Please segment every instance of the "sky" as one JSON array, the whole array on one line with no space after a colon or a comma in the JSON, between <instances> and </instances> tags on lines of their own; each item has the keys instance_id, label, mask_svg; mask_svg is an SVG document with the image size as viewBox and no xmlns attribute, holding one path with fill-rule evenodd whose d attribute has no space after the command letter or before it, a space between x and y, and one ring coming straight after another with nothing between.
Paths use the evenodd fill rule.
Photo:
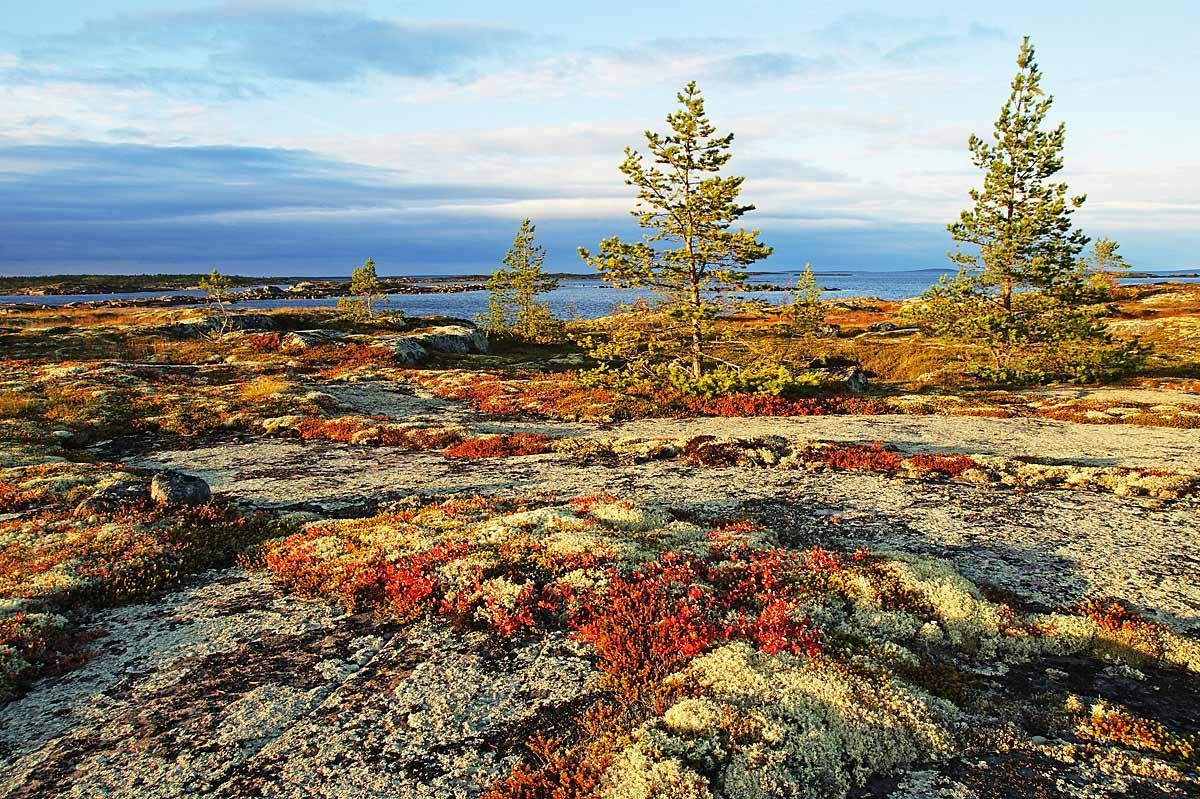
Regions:
<instances>
[{"instance_id":1,"label":"sky","mask_svg":"<svg viewBox=\"0 0 1200 799\"><path fill-rule=\"evenodd\" d=\"M499 262L522 217L532 217L554 270L585 271L575 250L615 233L633 236L632 192L617 169L625 146L642 148L646 129L662 130L678 89L694 78L720 131L735 132L731 173L747 176L742 197L757 208L743 219L776 251L760 268L784 272L810 262L817 271L945 268L952 243L946 230L981 180L965 144L971 132L988 135L1009 88L1022 35L1031 35L1053 104L1051 122L1067 122L1064 180L1089 199L1075 219L1089 235L1115 238L1135 269L1200 268L1200 157L1197 153L1200 3L1189 2L825 3L693 0L687 4L504 1L175 2L171 0L0 0L0 274L187 272L217 267L230 274L342 275L370 256L387 275L488 271Z\"/></svg>"}]
</instances>

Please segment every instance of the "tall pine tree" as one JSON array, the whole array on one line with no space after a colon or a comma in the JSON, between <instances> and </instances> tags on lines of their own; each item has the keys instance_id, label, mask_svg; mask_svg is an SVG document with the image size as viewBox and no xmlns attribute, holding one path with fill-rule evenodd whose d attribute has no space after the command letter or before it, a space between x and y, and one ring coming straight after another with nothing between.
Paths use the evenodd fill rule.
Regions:
<instances>
[{"instance_id":1,"label":"tall pine tree","mask_svg":"<svg viewBox=\"0 0 1200 799\"><path fill-rule=\"evenodd\" d=\"M983 187L969 192L975 206L962 212L960 219L947 227L956 241L977 247L978 254L960 249L951 257L979 280L982 286L993 288L1005 310L1011 310L1014 290L1033 286L1050 292L1068 288L1077 275L1076 262L1089 238L1072 226L1071 213L1083 204L1085 196L1067 198L1068 184L1052 180L1063 167L1064 123L1050 130L1042 129L1053 99L1041 89L1041 75L1029 37L1024 38L1017 61L1018 71L1011 84L1011 92L995 124L991 143L973 134L968 141L974 165L985 172Z\"/></svg>"},{"instance_id":2,"label":"tall pine tree","mask_svg":"<svg viewBox=\"0 0 1200 799\"><path fill-rule=\"evenodd\" d=\"M1088 381L1125 374L1141 364L1146 351L1137 344L1114 339L1107 331L1102 308L1088 304L1079 257L1089 238L1073 226L1072 215L1086 197L1069 197L1066 183L1054 179L1063 167L1064 125L1042 130L1053 99L1044 93L1033 47L1025 37L1017 60L1018 70L989 142L972 134L969 143L975 165L984 171L983 188L970 191L974 205L947 227L955 240L970 247L950 254L960 267L955 279L943 279L924 294L925 302L909 311L924 327L973 351L987 353L988 365L971 364L971 371L985 378L1006 383L1044 382L1056 380Z\"/></svg>"},{"instance_id":3,"label":"tall pine tree","mask_svg":"<svg viewBox=\"0 0 1200 799\"><path fill-rule=\"evenodd\" d=\"M706 115L702 95L693 80L676 97L681 108L667 116L670 133L645 132L652 165L641 154L628 147L620 169L629 185L637 188L637 203L632 212L641 227L651 231L638 243L623 242L616 236L602 241L595 256L581 247L580 254L612 286L650 287L664 302L666 313L677 325L693 376L701 376L705 357L707 325L719 308L705 293L714 288L744 286L746 266L769 256L772 250L758 241L759 230L732 229L735 222L755 206L738 203L744 177L720 175L729 160L733 134L719 135Z\"/></svg>"}]
</instances>

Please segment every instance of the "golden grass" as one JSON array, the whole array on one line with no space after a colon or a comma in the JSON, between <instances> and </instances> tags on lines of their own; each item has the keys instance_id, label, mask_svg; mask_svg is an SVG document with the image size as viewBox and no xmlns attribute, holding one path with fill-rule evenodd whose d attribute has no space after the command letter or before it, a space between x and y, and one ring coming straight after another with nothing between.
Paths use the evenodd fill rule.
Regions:
<instances>
[{"instance_id":1,"label":"golden grass","mask_svg":"<svg viewBox=\"0 0 1200 799\"><path fill-rule=\"evenodd\" d=\"M264 401L276 396L288 390L292 385L284 378L265 376L243 384L238 389L238 394L243 401L249 403L256 403Z\"/></svg>"},{"instance_id":2,"label":"golden grass","mask_svg":"<svg viewBox=\"0 0 1200 799\"><path fill-rule=\"evenodd\" d=\"M15 419L32 415L36 411L38 404L35 398L28 394L14 391L2 391L0 395L0 419Z\"/></svg>"}]
</instances>

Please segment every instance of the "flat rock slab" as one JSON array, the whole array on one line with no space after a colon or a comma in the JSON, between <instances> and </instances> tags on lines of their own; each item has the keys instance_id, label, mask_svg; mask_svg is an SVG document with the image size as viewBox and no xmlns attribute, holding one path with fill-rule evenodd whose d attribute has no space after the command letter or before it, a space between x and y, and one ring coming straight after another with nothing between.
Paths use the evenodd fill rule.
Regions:
<instances>
[{"instance_id":1,"label":"flat rock slab","mask_svg":"<svg viewBox=\"0 0 1200 799\"><path fill-rule=\"evenodd\" d=\"M582 696L593 669L565 638L557 635L506 646L481 633L457 633L436 622L404 628L363 615L347 616L324 604L282 595L262 576L233 570L205 575L197 584L152 603L96 613L94 624L109 633L97 643L99 655L81 669L55 681L45 679L27 695L0 708L0 795L11 797L360 796L451 796L481 793L534 731L547 728Z\"/></svg>"},{"instance_id":2,"label":"flat rock slab","mask_svg":"<svg viewBox=\"0 0 1200 799\"><path fill-rule=\"evenodd\" d=\"M1067 460L1081 465L1171 469L1200 469L1200 431L1195 430L1129 425L1085 424L1026 418L1003 419L965 416L885 415L881 416L835 416L673 419L642 420L612 426L608 435L687 437L701 434L749 438L757 436L780 435L797 439L821 439L867 443L880 439L910 452L934 451L1007 456L1032 456Z\"/></svg>"},{"instance_id":3,"label":"flat rock slab","mask_svg":"<svg viewBox=\"0 0 1200 799\"><path fill-rule=\"evenodd\" d=\"M320 386L320 391L334 398L341 408L354 414L369 416L384 416L390 420L411 421L458 421L467 415L460 403L438 398L426 389L419 387L412 388L388 382L363 382L359 383L337 383Z\"/></svg>"},{"instance_id":4,"label":"flat rock slab","mask_svg":"<svg viewBox=\"0 0 1200 799\"><path fill-rule=\"evenodd\" d=\"M330 515L361 514L369 504L413 494L464 493L494 495L552 494L562 498L609 493L687 510L740 516L793 510L773 526L795 535L797 544L821 543L916 552L950 558L967 576L1019 592L1045 605L1056 606L1093 595L1118 596L1183 629L1200 630L1200 541L1196 504L1062 490L1027 492L999 490L958 483L915 481L863 473L734 468L697 468L681 462L651 462L610 468L580 465L555 454L505 459L470 460L445 458L440 454L311 442L267 441L157 454L144 465L185 469L203 476L216 490L257 504L301 507Z\"/></svg>"}]
</instances>

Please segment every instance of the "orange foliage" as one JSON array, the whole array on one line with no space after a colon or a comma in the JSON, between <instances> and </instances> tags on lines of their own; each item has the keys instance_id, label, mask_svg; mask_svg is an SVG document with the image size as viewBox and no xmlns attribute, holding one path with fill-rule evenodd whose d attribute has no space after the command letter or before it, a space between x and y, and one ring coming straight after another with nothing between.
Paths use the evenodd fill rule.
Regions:
<instances>
[{"instance_id":1,"label":"orange foliage","mask_svg":"<svg viewBox=\"0 0 1200 799\"><path fill-rule=\"evenodd\" d=\"M514 433L467 440L446 449L443 454L448 457L476 459L510 457L542 454L551 450L552 438L543 434Z\"/></svg>"},{"instance_id":2,"label":"orange foliage","mask_svg":"<svg viewBox=\"0 0 1200 799\"><path fill-rule=\"evenodd\" d=\"M899 469L902 457L898 452L887 448L882 444L877 442L870 445L839 444L820 449L816 454L819 459L838 469L884 472L892 472Z\"/></svg>"},{"instance_id":3,"label":"orange foliage","mask_svg":"<svg viewBox=\"0 0 1200 799\"><path fill-rule=\"evenodd\" d=\"M978 467L977 462L969 456L958 454L946 454L930 453L916 455L908 459L912 467L918 471L940 473L952 478L960 476L964 471Z\"/></svg>"},{"instance_id":4,"label":"orange foliage","mask_svg":"<svg viewBox=\"0 0 1200 799\"><path fill-rule=\"evenodd\" d=\"M342 417L331 419L308 417L298 423L297 428L302 438L310 440L353 442L356 436L371 431L364 437L360 437L357 442L415 450L440 449L463 441L463 433L453 428L435 427L412 427L386 422L386 417Z\"/></svg>"},{"instance_id":5,"label":"orange foliage","mask_svg":"<svg viewBox=\"0 0 1200 799\"><path fill-rule=\"evenodd\" d=\"M1133 715L1124 709L1110 706L1096 707L1079 727L1079 734L1100 743L1113 743L1133 749L1171 757L1190 763L1200 762L1200 733L1185 735L1175 735L1158 722Z\"/></svg>"}]
</instances>

